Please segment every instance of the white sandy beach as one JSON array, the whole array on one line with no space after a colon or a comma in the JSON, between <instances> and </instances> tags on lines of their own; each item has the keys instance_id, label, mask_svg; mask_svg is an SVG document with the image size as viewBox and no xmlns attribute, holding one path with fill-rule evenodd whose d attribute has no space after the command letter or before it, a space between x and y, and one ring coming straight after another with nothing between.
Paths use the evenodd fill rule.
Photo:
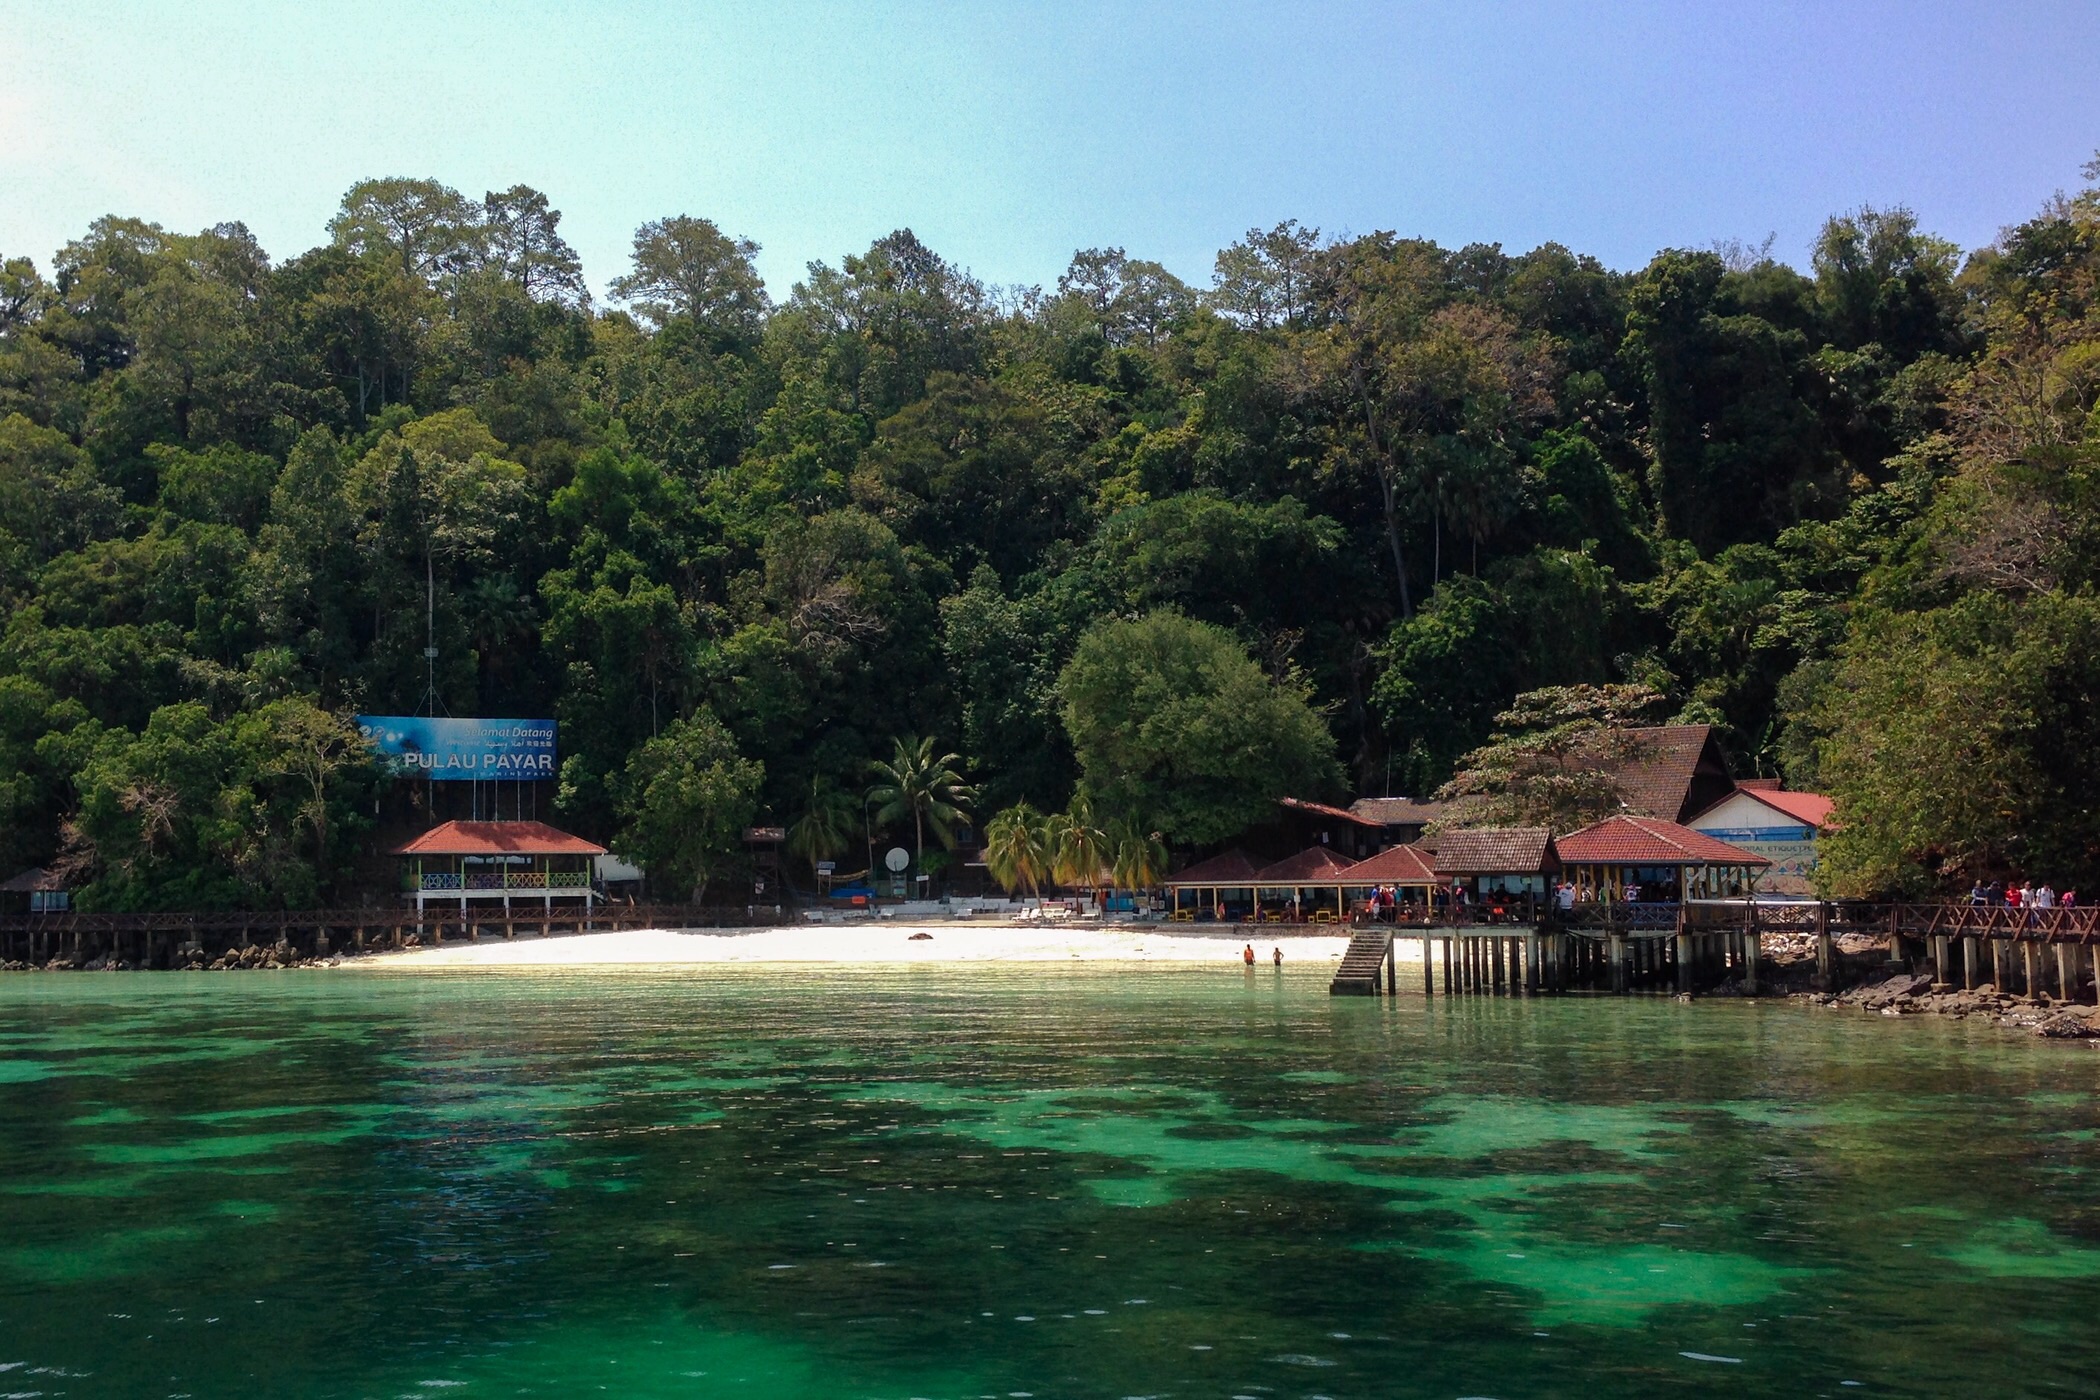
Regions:
<instances>
[{"instance_id":1,"label":"white sandy beach","mask_svg":"<svg viewBox=\"0 0 2100 1400\"><path fill-rule=\"evenodd\" d=\"M409 971L475 969L810 963L865 964L1058 963L1237 964L1251 937L1260 966L1270 966L1273 948L1282 948L1287 967L1330 966L1340 960L1348 942L1346 935L1223 930L1208 936L1112 925L1014 926L885 923L691 931L644 930L456 943L357 959L358 968ZM1410 942L1400 941L1402 961L1410 958Z\"/></svg>"}]
</instances>

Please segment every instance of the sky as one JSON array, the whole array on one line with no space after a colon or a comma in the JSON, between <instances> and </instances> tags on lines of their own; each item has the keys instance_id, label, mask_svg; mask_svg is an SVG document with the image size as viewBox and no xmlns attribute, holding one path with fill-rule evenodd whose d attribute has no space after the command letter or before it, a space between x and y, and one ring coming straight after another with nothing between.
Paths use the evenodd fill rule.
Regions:
<instances>
[{"instance_id":1,"label":"sky","mask_svg":"<svg viewBox=\"0 0 2100 1400\"><path fill-rule=\"evenodd\" d=\"M1910 206L1928 230L1975 248L2069 187L2100 143L2100 3L1525 3L1047 4L451 4L0 1L0 256L49 257L103 213L137 215L183 232L238 219L281 261L325 240L325 224L354 180L381 175L432 176L471 195L526 182L550 195L596 289L625 270L635 226L666 214L696 214L763 245L758 266L780 297L814 258L833 262L901 226L992 285L1051 285L1077 248L1119 246L1207 286L1216 249L1289 217L1339 236L1387 230L1446 243L1495 242L1514 253L1553 240L1631 270L1662 249L1774 237L1773 254L1802 266L1823 219L1862 204Z\"/></svg>"}]
</instances>

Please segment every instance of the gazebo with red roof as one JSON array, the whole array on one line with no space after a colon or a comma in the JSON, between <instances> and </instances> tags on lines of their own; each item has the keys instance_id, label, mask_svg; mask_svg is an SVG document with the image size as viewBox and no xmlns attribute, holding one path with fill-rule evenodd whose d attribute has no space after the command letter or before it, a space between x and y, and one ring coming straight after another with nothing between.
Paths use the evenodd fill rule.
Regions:
<instances>
[{"instance_id":1,"label":"gazebo with red roof","mask_svg":"<svg viewBox=\"0 0 2100 1400\"><path fill-rule=\"evenodd\" d=\"M1191 866L1161 882L1171 892L1173 920L1186 922L1202 911L1201 893L1206 890L1211 894L1210 915L1214 919L1224 922L1228 906L1223 897L1226 892L1245 892L1250 908L1254 905L1257 877L1262 868L1261 863L1242 849L1236 847ZM1197 909L1186 914L1180 907L1183 890L1194 892Z\"/></svg>"},{"instance_id":2,"label":"gazebo with red roof","mask_svg":"<svg viewBox=\"0 0 2100 1400\"><path fill-rule=\"evenodd\" d=\"M597 895L592 880L592 861L607 848L537 821L451 821L437 826L390 852L411 862L405 873L406 888L421 916L428 902L457 903L463 916L469 901L501 899L507 912L514 898L539 898L548 909L556 899L580 899L588 910Z\"/></svg>"},{"instance_id":3,"label":"gazebo with red roof","mask_svg":"<svg viewBox=\"0 0 2100 1400\"><path fill-rule=\"evenodd\" d=\"M1301 918L1309 912L1317 923L1346 918L1347 908L1341 875L1357 863L1325 845L1315 845L1261 869L1256 876L1257 909L1261 891L1270 890L1284 896L1270 919L1280 919L1286 910ZM1332 910L1320 903L1321 894L1331 890L1336 895ZM1313 891L1313 900L1309 909L1303 897L1307 890Z\"/></svg>"},{"instance_id":4,"label":"gazebo with red roof","mask_svg":"<svg viewBox=\"0 0 2100 1400\"><path fill-rule=\"evenodd\" d=\"M1756 875L1771 865L1768 859L1674 822L1621 813L1559 838L1556 843L1579 902L1626 900L1630 889L1647 898L1722 898L1753 893Z\"/></svg>"}]
</instances>

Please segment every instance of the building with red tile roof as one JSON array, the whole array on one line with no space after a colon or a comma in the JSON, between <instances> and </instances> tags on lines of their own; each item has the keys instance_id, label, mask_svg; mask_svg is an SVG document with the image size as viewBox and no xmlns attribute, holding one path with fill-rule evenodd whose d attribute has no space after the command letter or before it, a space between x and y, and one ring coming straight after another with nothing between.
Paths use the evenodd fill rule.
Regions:
<instances>
[{"instance_id":1,"label":"building with red tile roof","mask_svg":"<svg viewBox=\"0 0 2100 1400\"><path fill-rule=\"evenodd\" d=\"M464 918L470 902L501 900L506 911L515 899L540 899L547 908L557 899L582 901L587 908L596 898L592 868L594 859L607 853L606 847L537 821L452 821L444 822L390 852L407 860L406 884L420 916L430 903L455 904Z\"/></svg>"},{"instance_id":2,"label":"building with red tile roof","mask_svg":"<svg viewBox=\"0 0 2100 1400\"><path fill-rule=\"evenodd\" d=\"M1343 874L1344 883L1350 886L1393 885L1403 887L1435 886L1441 883L1434 867L1434 852L1417 845L1398 845L1349 867Z\"/></svg>"},{"instance_id":3,"label":"building with red tile roof","mask_svg":"<svg viewBox=\"0 0 2100 1400\"><path fill-rule=\"evenodd\" d=\"M1274 889L1333 884L1336 876L1358 863L1336 853L1330 846L1314 846L1261 869L1256 876L1257 887Z\"/></svg>"},{"instance_id":4,"label":"building with red tile roof","mask_svg":"<svg viewBox=\"0 0 2100 1400\"><path fill-rule=\"evenodd\" d=\"M1622 899L1628 886L1673 897L1706 897L1747 893L1751 876L1772 864L1767 858L1676 823L1621 813L1559 838L1558 846L1579 900Z\"/></svg>"}]
</instances>

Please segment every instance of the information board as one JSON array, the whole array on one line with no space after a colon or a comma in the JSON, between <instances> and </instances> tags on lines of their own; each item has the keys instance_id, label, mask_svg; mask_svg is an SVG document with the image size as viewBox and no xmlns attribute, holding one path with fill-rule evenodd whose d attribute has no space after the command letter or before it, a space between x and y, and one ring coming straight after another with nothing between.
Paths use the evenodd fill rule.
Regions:
<instances>
[{"instance_id":1,"label":"information board","mask_svg":"<svg viewBox=\"0 0 2100 1400\"><path fill-rule=\"evenodd\" d=\"M358 715L359 729L396 773L436 781L528 781L555 779L556 723L551 719L512 719Z\"/></svg>"}]
</instances>

